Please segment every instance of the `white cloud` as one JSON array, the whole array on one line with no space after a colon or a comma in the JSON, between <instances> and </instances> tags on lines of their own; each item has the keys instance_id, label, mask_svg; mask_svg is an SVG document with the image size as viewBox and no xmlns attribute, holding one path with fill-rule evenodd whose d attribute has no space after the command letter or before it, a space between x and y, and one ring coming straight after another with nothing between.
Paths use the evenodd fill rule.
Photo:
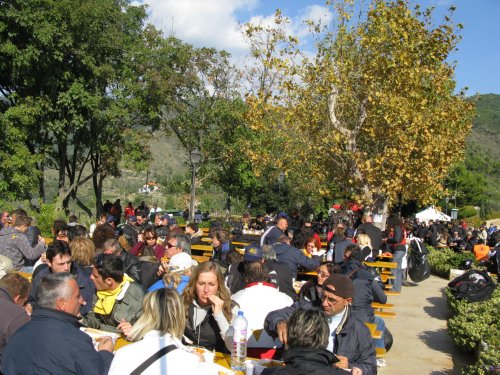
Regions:
<instances>
[{"instance_id":1,"label":"white cloud","mask_svg":"<svg viewBox=\"0 0 500 375\"><path fill-rule=\"evenodd\" d=\"M167 35L173 32L175 36L184 41L199 47L214 47L220 50L224 49L234 54L246 53L247 47L239 31L239 24L235 15L236 11L243 9L251 9L257 4L257 0L146 0L145 3L149 6L148 11L150 22L160 29Z\"/></svg>"}]
</instances>

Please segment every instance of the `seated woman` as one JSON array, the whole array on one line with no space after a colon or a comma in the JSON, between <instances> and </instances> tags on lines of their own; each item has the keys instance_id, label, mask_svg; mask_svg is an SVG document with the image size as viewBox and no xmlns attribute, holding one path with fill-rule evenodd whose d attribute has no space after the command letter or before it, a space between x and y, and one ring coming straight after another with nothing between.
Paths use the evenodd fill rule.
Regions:
<instances>
[{"instance_id":1,"label":"seated woman","mask_svg":"<svg viewBox=\"0 0 500 375\"><path fill-rule=\"evenodd\" d=\"M318 270L318 274L316 278L308 281L304 284L302 286L299 292L299 300L304 300L311 301L314 306L320 307L322 299L322 286L324 281L330 276L335 273L340 273L340 266L333 262L323 261Z\"/></svg>"},{"instance_id":2,"label":"seated woman","mask_svg":"<svg viewBox=\"0 0 500 375\"><path fill-rule=\"evenodd\" d=\"M198 263L191 258L188 253L181 252L173 255L168 264L167 273L163 277L163 278L154 283L148 290L150 292L163 288L176 289L179 294L181 294L188 283L193 269Z\"/></svg>"},{"instance_id":3,"label":"seated woman","mask_svg":"<svg viewBox=\"0 0 500 375\"><path fill-rule=\"evenodd\" d=\"M321 242L316 239L316 238L312 237L308 237L306 241L305 246L303 250L304 255L305 255L310 258L314 255L318 255L321 250Z\"/></svg>"},{"instance_id":4,"label":"seated woman","mask_svg":"<svg viewBox=\"0 0 500 375\"><path fill-rule=\"evenodd\" d=\"M374 259L376 255L372 253L372 248L373 250L370 237L366 234L362 233L356 236L356 241L357 243L360 247L365 261L369 261Z\"/></svg>"},{"instance_id":5,"label":"seated woman","mask_svg":"<svg viewBox=\"0 0 500 375\"><path fill-rule=\"evenodd\" d=\"M116 352L108 374L130 374L140 366L155 353L164 348L165 352L160 355L154 362L140 373L147 374L167 374L171 375L182 374L204 374L209 372L203 367L208 364L200 363L200 356L189 351L180 341L183 334L185 323L185 315L181 299L175 290L163 288L146 295L143 304L144 313L133 326L128 336L129 339L136 342L121 348Z\"/></svg>"},{"instance_id":6,"label":"seated woman","mask_svg":"<svg viewBox=\"0 0 500 375\"><path fill-rule=\"evenodd\" d=\"M225 230L221 229L217 229L211 233L211 235L213 250L212 261L219 264L224 270L228 268L229 264L227 262L226 258L228 253L235 250L235 246L231 244L231 235Z\"/></svg>"},{"instance_id":7,"label":"seated woman","mask_svg":"<svg viewBox=\"0 0 500 375\"><path fill-rule=\"evenodd\" d=\"M210 350L215 350L221 352L229 352L226 347L224 341L224 337L232 319L232 315L238 310L236 305L233 306L230 294L224 283L224 278L219 265L213 262L205 262L197 266L194 270L187 286L184 291L182 296L186 315L186 325L184 333L184 337L185 343L198 346L202 346Z\"/></svg>"},{"instance_id":8,"label":"seated woman","mask_svg":"<svg viewBox=\"0 0 500 375\"><path fill-rule=\"evenodd\" d=\"M338 368L332 366L337 360L334 354L326 350L330 333L329 326L325 316L321 310L317 309L306 310L302 309L298 309L289 317L287 328L287 348L283 356L285 367L277 366L264 369L262 375L314 374L359 374L359 370L355 368L351 372Z\"/></svg>"},{"instance_id":9,"label":"seated woman","mask_svg":"<svg viewBox=\"0 0 500 375\"><path fill-rule=\"evenodd\" d=\"M160 262L166 251L165 247L157 243L158 237L153 227L145 228L144 232L138 235L138 241L136 245L131 248L130 253L138 257L142 261L154 261L154 259L150 259L156 257L156 261Z\"/></svg>"}]
</instances>

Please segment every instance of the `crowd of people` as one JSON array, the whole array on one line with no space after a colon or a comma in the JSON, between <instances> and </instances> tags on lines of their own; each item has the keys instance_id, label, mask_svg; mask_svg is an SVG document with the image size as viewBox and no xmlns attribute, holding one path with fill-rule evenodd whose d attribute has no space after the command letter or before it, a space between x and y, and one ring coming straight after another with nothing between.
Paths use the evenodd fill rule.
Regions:
<instances>
[{"instance_id":1,"label":"crowd of people","mask_svg":"<svg viewBox=\"0 0 500 375\"><path fill-rule=\"evenodd\" d=\"M392 344L392 336L382 319L374 314L372 302L386 303L387 299L380 278L364 266L365 261L374 259L381 253L389 252L397 267L394 271L393 290L400 291L406 282L405 259L409 242L415 237L439 249L447 232L446 246L456 251L472 251L477 259L498 267L499 232L494 228L466 228L463 223L421 223L390 216L385 232L374 225L372 216L367 214L326 222L312 222L297 214L259 215L254 219L247 214L229 229L221 222L213 221L208 236L213 248L211 259L200 264L193 258L191 247L200 243L204 234L196 223L190 223L183 229L175 219L143 204L136 209L129 203L123 211L119 200L107 206L99 221L88 230L74 217L54 221L52 242L47 246L25 211L3 212L0 234L0 300L0 366L2 374L102 374L217 373L193 347L202 347L210 351L229 353L232 348L232 321L241 310L248 321L247 344L249 357L282 359L285 367L266 369L264 373L330 374L334 373L375 374L384 361L376 358L376 348L389 350ZM258 230L260 234L248 237L252 243L239 250L232 241L250 229ZM80 327L109 331L110 337L104 336L95 348L91 339ZM123 335L130 343L113 354L112 334ZM364 323L374 323L383 337L374 339ZM317 276L306 278L307 271L317 271ZM326 249L321 249L322 240L327 243ZM31 276L31 284L22 276Z\"/></svg>"}]
</instances>

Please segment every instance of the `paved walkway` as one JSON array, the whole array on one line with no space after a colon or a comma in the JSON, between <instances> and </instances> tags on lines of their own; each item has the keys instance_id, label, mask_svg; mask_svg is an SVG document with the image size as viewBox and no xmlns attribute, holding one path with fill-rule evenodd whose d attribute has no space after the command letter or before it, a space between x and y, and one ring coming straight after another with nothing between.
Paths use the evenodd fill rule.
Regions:
<instances>
[{"instance_id":1,"label":"paved walkway","mask_svg":"<svg viewBox=\"0 0 500 375\"><path fill-rule=\"evenodd\" d=\"M389 296L388 303L395 303L396 319L386 319L386 324L394 336L394 344L391 350L386 355L387 366L379 369L378 373L382 375L419 374L460 374L460 369L471 361L470 356L455 348L447 332L447 325L448 309L444 289L449 281L433 276L419 284L403 287L401 296Z\"/></svg>"}]
</instances>

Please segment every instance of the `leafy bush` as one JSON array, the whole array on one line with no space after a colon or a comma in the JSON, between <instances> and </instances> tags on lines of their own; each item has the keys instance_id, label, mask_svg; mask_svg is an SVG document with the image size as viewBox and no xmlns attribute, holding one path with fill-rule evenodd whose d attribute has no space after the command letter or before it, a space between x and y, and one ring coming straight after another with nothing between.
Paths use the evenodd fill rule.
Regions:
<instances>
[{"instance_id":1,"label":"leafy bush","mask_svg":"<svg viewBox=\"0 0 500 375\"><path fill-rule=\"evenodd\" d=\"M52 226L56 218L61 218L55 213L55 204L41 204L39 213L35 214L37 225L41 232L43 237L52 237Z\"/></svg>"},{"instance_id":2,"label":"leafy bush","mask_svg":"<svg viewBox=\"0 0 500 375\"><path fill-rule=\"evenodd\" d=\"M454 314L448 321L448 331L455 345L465 350L469 351L476 350L477 354L477 361L475 364L465 367L462 372L464 374L490 374L494 373L493 368L500 366L500 299L500 289L497 288L489 300L478 303L461 300L457 300L447 288L446 292L450 308Z\"/></svg>"},{"instance_id":3,"label":"leafy bush","mask_svg":"<svg viewBox=\"0 0 500 375\"><path fill-rule=\"evenodd\" d=\"M461 208L460 208L458 212L458 217L459 219L468 218L475 216L479 213L478 212L473 206L465 206Z\"/></svg>"},{"instance_id":4,"label":"leafy bush","mask_svg":"<svg viewBox=\"0 0 500 375\"><path fill-rule=\"evenodd\" d=\"M441 277L448 278L449 274L451 268L458 268L465 260L470 259L474 260L474 264L476 262L473 255L469 254L456 253L450 249L446 248L438 250L428 246L430 253L428 256L429 263L431 267L431 272L436 275Z\"/></svg>"}]
</instances>

